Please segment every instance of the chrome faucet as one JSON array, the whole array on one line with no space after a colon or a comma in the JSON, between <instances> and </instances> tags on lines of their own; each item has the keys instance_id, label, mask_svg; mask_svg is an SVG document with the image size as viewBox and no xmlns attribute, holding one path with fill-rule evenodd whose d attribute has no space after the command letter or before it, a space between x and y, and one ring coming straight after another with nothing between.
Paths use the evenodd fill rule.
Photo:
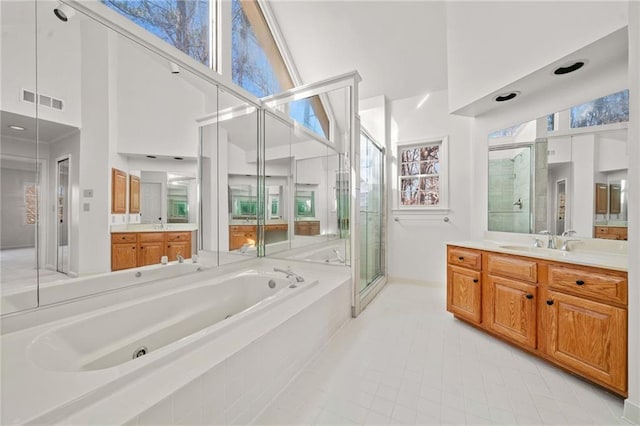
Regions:
<instances>
[{"instance_id":1,"label":"chrome faucet","mask_svg":"<svg viewBox=\"0 0 640 426\"><path fill-rule=\"evenodd\" d=\"M565 251L570 251L570 247L569 243L572 242L581 241L577 239L567 239L565 240L564 240L560 250Z\"/></svg>"},{"instance_id":2,"label":"chrome faucet","mask_svg":"<svg viewBox=\"0 0 640 426\"><path fill-rule=\"evenodd\" d=\"M304 282L304 278L300 275L293 272L291 268L292 267L287 267L287 270L275 267L273 268L274 272L280 272L286 274L287 279L288 278L295 278L296 282L300 283Z\"/></svg>"},{"instance_id":3,"label":"chrome faucet","mask_svg":"<svg viewBox=\"0 0 640 426\"><path fill-rule=\"evenodd\" d=\"M542 230L544 231L540 231L539 234L548 236L547 247L547 248L552 249L556 249L555 238L555 237L551 232L547 230Z\"/></svg>"},{"instance_id":4,"label":"chrome faucet","mask_svg":"<svg viewBox=\"0 0 640 426\"><path fill-rule=\"evenodd\" d=\"M336 255L337 258L340 263L345 263L345 258L341 255L339 250L334 248L333 251Z\"/></svg>"},{"instance_id":5,"label":"chrome faucet","mask_svg":"<svg viewBox=\"0 0 640 426\"><path fill-rule=\"evenodd\" d=\"M181 255L179 254L176 256L179 263L184 263L184 257Z\"/></svg>"}]
</instances>

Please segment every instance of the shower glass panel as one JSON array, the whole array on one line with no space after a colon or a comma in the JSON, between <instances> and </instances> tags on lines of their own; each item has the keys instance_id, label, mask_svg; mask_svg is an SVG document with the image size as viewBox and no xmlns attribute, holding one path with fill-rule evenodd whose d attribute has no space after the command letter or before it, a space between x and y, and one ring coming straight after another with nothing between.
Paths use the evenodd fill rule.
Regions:
<instances>
[{"instance_id":1,"label":"shower glass panel","mask_svg":"<svg viewBox=\"0 0 640 426\"><path fill-rule=\"evenodd\" d=\"M370 138L363 132L361 135L360 156L360 237L361 241L360 252L360 292L366 290L376 279L384 274L382 258L382 246L383 188L383 164L384 154L382 149Z\"/></svg>"},{"instance_id":2,"label":"shower glass panel","mask_svg":"<svg viewBox=\"0 0 640 426\"><path fill-rule=\"evenodd\" d=\"M533 164L532 145L507 145L491 147L489 152L488 179L489 194L488 199L488 231L531 233L533 229L532 223L533 201Z\"/></svg>"},{"instance_id":3,"label":"shower glass panel","mask_svg":"<svg viewBox=\"0 0 640 426\"><path fill-rule=\"evenodd\" d=\"M38 305L38 268L40 253L38 253L39 223L38 206L42 201L40 180L42 173L37 136L36 91L36 1L0 1L0 12L2 32L0 51L1 55L1 72L0 107L1 111L0 158L1 207L0 218L0 287L1 301L0 312L4 314L34 307Z\"/></svg>"}]
</instances>

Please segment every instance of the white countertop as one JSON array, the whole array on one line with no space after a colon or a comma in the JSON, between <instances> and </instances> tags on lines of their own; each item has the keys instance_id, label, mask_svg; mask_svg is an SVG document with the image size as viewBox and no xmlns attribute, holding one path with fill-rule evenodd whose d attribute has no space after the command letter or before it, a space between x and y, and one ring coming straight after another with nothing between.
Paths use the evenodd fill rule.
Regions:
<instances>
[{"instance_id":1,"label":"white countertop","mask_svg":"<svg viewBox=\"0 0 640 426\"><path fill-rule=\"evenodd\" d=\"M110 233L133 232L171 232L190 231L194 231L198 229L197 223L172 223L170 224L166 224L161 228L159 224L139 224L117 225L112 225L110 229Z\"/></svg>"},{"instance_id":2,"label":"white countertop","mask_svg":"<svg viewBox=\"0 0 640 426\"><path fill-rule=\"evenodd\" d=\"M569 243L575 246L569 251L564 251L557 249L539 248L533 247L533 243L526 244L521 242L507 241L483 240L448 242L449 245L508 254L535 258L579 265L589 266L626 272L628 268L628 257L625 250L611 244L606 244L592 243L590 239L586 239Z\"/></svg>"},{"instance_id":3,"label":"white countertop","mask_svg":"<svg viewBox=\"0 0 640 426\"><path fill-rule=\"evenodd\" d=\"M249 221L241 219L232 219L234 220L230 220L229 225L232 226L244 225L251 226L257 226L257 221L255 220L249 220ZM266 221L266 225L286 225L289 223L285 220L280 219L277 219L273 220L268 220Z\"/></svg>"}]
</instances>

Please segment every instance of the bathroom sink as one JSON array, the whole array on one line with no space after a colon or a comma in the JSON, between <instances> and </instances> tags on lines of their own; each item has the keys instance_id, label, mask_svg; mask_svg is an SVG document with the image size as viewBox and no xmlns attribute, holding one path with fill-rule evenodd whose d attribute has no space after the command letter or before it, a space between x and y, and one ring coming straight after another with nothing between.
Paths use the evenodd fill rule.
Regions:
<instances>
[{"instance_id":1,"label":"bathroom sink","mask_svg":"<svg viewBox=\"0 0 640 426\"><path fill-rule=\"evenodd\" d=\"M535 254L550 256L559 257L568 257L568 252L556 249L552 249L536 247L532 246L516 245L501 245L500 248L507 250L519 251L520 252Z\"/></svg>"}]
</instances>

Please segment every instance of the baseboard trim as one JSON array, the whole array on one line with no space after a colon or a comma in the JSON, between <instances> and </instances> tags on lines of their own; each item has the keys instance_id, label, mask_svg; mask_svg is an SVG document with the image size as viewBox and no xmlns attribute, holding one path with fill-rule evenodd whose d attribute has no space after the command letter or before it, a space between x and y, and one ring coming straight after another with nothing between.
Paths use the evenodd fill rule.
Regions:
<instances>
[{"instance_id":1,"label":"baseboard trim","mask_svg":"<svg viewBox=\"0 0 640 426\"><path fill-rule=\"evenodd\" d=\"M640 405L632 402L627 398L624 402L623 419L624 419L632 424L640 425Z\"/></svg>"}]
</instances>

